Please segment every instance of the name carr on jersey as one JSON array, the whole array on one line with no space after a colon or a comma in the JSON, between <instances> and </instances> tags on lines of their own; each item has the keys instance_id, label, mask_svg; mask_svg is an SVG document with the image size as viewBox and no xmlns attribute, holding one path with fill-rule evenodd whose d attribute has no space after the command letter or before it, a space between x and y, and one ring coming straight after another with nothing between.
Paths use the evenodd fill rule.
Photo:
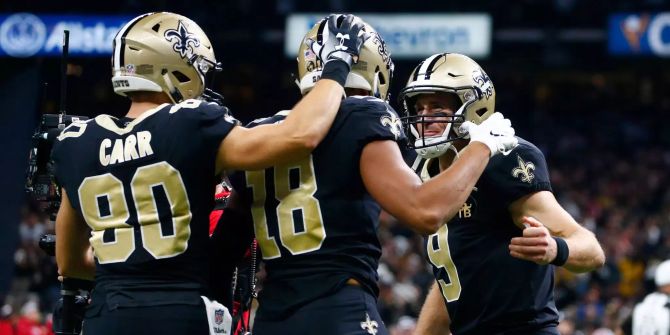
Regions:
<instances>
[{"instance_id":1,"label":"name carr on jersey","mask_svg":"<svg viewBox=\"0 0 670 335\"><path fill-rule=\"evenodd\" d=\"M148 156L153 154L153 150L150 143L151 139L151 133L148 131L140 131L136 134L131 134L123 140L119 139L115 139L112 146L112 140L108 138L102 140L99 151L99 158L101 165L106 166L110 164L122 163L131 160ZM111 146L111 153L109 153L109 149Z\"/></svg>"}]
</instances>

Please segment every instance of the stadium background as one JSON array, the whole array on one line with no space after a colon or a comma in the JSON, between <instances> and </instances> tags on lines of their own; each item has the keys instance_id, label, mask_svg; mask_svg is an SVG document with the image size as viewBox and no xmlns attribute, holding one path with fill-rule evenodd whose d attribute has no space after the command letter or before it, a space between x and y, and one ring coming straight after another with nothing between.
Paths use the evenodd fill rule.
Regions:
<instances>
[{"instance_id":1,"label":"stadium background","mask_svg":"<svg viewBox=\"0 0 670 335\"><path fill-rule=\"evenodd\" d=\"M490 30L468 30L456 43L489 43L488 51L475 57L492 79L497 91L497 108L512 120L519 135L537 144L547 156L555 194L572 215L596 233L607 254L607 265L597 272L577 276L558 270L556 299L563 316L561 334L610 334L620 320L628 314L635 301L653 288L652 277L655 264L670 257L670 149L670 130L666 121L670 106L670 61L670 19L661 13L670 9L669 0L607 1L584 0L462 1L364 1L342 0L316 1L282 0L254 1L152 1L122 0L114 2L82 1L7 0L0 2L0 21L20 12L59 17L66 15L130 16L149 11L165 10L181 13L197 21L208 34L224 67L213 87L224 94L235 116L245 121L291 107L300 97L290 74L295 73L295 58L283 55L287 20L292 14L342 12L406 15L420 14L449 15L475 14L490 19ZM54 228L24 193L23 184L31 135L41 113L56 113L58 108L59 59L51 56L11 57L0 49L0 142L3 146L0 201L0 306L0 334L13 334L1 327L13 322L23 332L48 322L50 306L58 294L54 262L36 249L38 235ZM393 218L383 215L379 234L385 250L380 271L381 294L379 301L384 320L395 334L409 334L432 278L423 257L421 238L401 227ZM104 113L121 116L129 103L111 91L109 55L72 57L69 67L68 114L91 116ZM422 55L394 58L396 70L391 90L393 107L403 111L394 99ZM425 46L418 41L406 49L419 51Z\"/></svg>"}]
</instances>

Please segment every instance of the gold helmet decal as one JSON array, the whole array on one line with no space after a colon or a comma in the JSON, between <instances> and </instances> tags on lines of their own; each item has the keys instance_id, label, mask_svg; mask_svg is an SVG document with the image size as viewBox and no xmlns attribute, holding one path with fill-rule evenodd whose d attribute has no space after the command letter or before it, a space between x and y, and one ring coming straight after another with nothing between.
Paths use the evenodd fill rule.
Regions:
<instances>
[{"instance_id":1,"label":"gold helmet decal","mask_svg":"<svg viewBox=\"0 0 670 335\"><path fill-rule=\"evenodd\" d=\"M370 91L370 95L375 96L383 100L388 100L388 92L394 68L389 51L382 37L368 24L364 22L364 31L370 35L361 48L358 62L354 64L345 84L346 88L356 88ZM296 81L303 95L310 91L321 75L322 65L310 48L311 41L320 42L322 33L327 20L319 20L304 37L300 46L297 57L298 67L298 77Z\"/></svg>"},{"instance_id":2,"label":"gold helmet decal","mask_svg":"<svg viewBox=\"0 0 670 335\"><path fill-rule=\"evenodd\" d=\"M129 92L139 91L164 92L176 103L187 99L196 98L203 94L205 87L205 76L212 70L219 70L211 43L202 29L193 21L181 15L165 12L142 14L124 25L114 38L112 61L112 81L115 93L125 96Z\"/></svg>"}]
</instances>

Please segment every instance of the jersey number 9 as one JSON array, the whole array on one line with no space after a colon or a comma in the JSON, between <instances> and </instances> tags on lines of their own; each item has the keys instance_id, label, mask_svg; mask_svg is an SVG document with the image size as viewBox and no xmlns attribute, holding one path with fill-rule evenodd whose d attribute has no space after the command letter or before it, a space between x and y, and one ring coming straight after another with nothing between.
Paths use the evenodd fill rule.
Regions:
<instances>
[{"instance_id":1,"label":"jersey number 9","mask_svg":"<svg viewBox=\"0 0 670 335\"><path fill-rule=\"evenodd\" d=\"M427 252L430 262L437 268L444 269L448 277L449 283L444 280L446 278L438 278L437 281L440 286L443 296L447 302L455 301L459 299L461 291L461 286L457 270L451 256L448 244L448 228L445 223L435 234L429 236L427 246Z\"/></svg>"}]
</instances>

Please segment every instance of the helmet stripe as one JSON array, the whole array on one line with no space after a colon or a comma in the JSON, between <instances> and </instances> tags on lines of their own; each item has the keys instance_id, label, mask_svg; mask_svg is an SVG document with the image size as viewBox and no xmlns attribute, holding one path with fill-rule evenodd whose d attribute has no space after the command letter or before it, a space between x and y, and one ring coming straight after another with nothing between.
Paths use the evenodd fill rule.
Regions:
<instances>
[{"instance_id":1,"label":"helmet stripe","mask_svg":"<svg viewBox=\"0 0 670 335\"><path fill-rule=\"evenodd\" d=\"M323 44L323 32L325 28L327 25L327 19L322 19L317 30L317 36L316 34L317 39L317 43L322 44Z\"/></svg>"},{"instance_id":2,"label":"helmet stripe","mask_svg":"<svg viewBox=\"0 0 670 335\"><path fill-rule=\"evenodd\" d=\"M124 39L132 27L141 19L145 17L155 13L146 13L135 18L124 25L115 36L113 44L114 45L113 62L113 69L119 68L125 65L124 60L125 39Z\"/></svg>"},{"instance_id":3,"label":"helmet stripe","mask_svg":"<svg viewBox=\"0 0 670 335\"><path fill-rule=\"evenodd\" d=\"M413 76L413 81L416 81L418 78L419 73L421 68L425 61L421 61L417 66L415 69Z\"/></svg>"},{"instance_id":4,"label":"helmet stripe","mask_svg":"<svg viewBox=\"0 0 670 335\"><path fill-rule=\"evenodd\" d=\"M427 65L423 72L424 73L425 73L424 79L429 80L433 70L433 68L437 62L444 54L437 54L430 57L430 58L426 60Z\"/></svg>"}]
</instances>

